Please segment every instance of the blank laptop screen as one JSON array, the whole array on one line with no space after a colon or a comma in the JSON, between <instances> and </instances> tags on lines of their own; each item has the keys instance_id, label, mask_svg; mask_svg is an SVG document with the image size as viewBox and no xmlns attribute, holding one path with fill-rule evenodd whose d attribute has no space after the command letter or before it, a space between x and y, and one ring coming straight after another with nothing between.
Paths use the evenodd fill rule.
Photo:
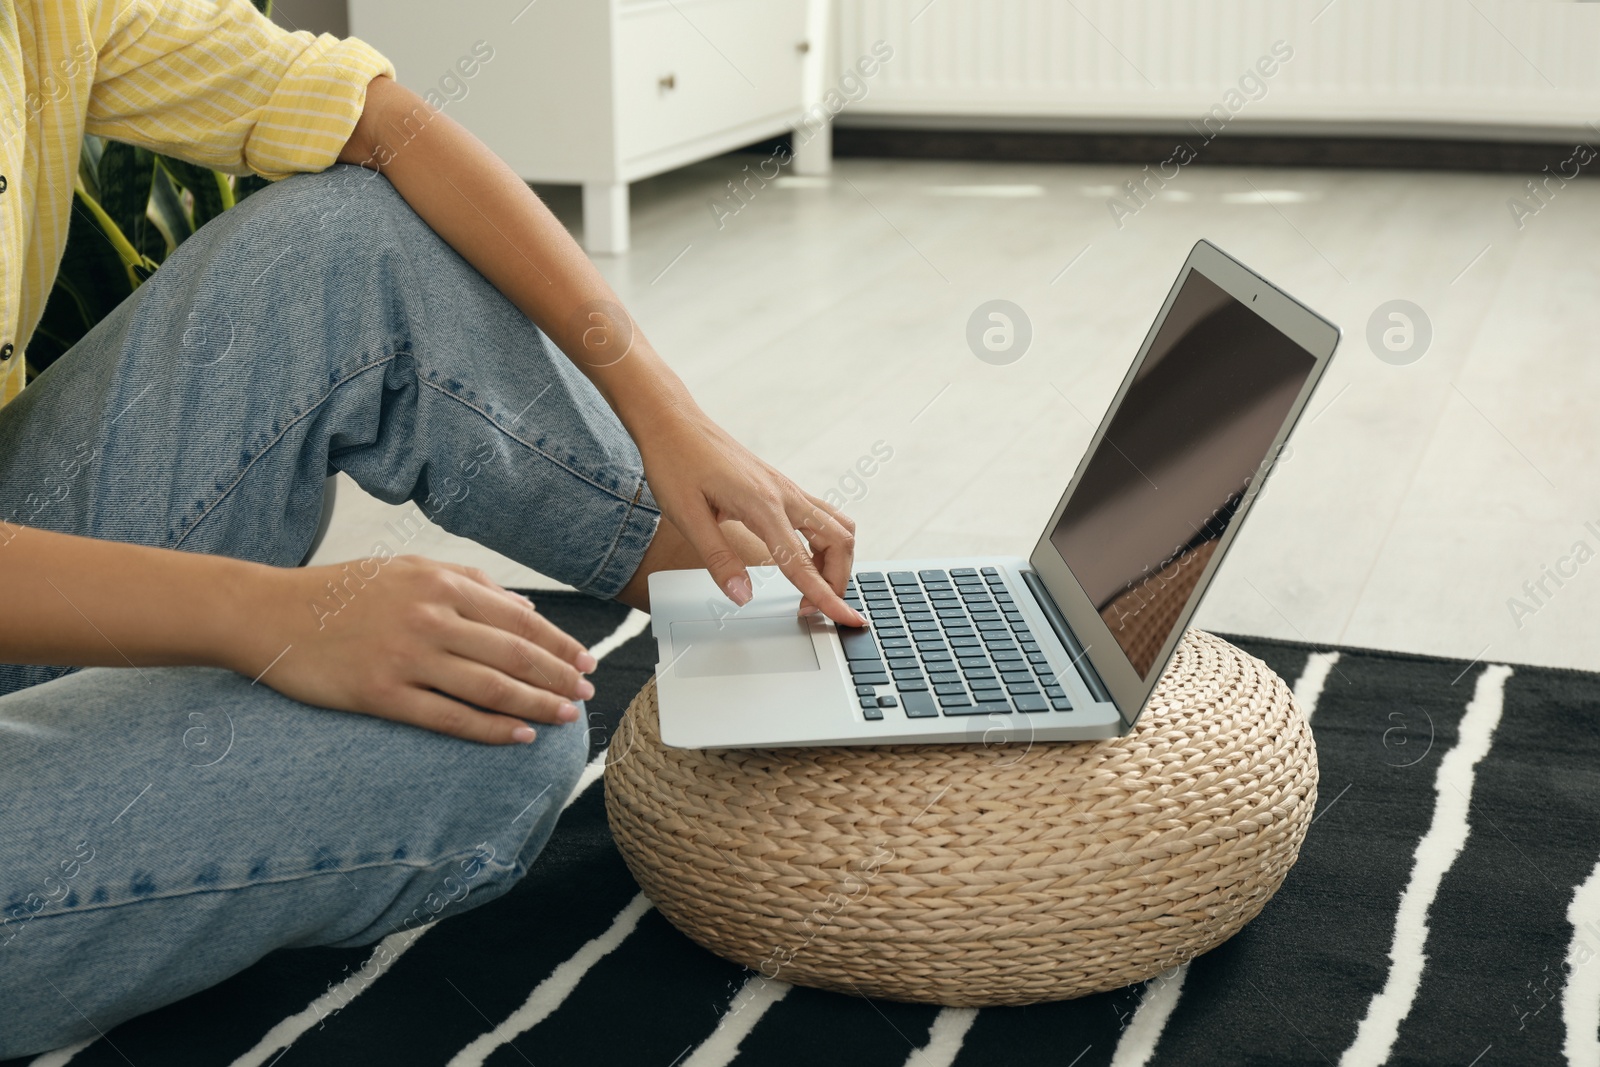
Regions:
<instances>
[{"instance_id":1,"label":"blank laptop screen","mask_svg":"<svg viewBox=\"0 0 1600 1067\"><path fill-rule=\"evenodd\" d=\"M1250 486L1269 466L1267 454L1315 363L1314 357L1197 271L1192 268L1049 538L1144 681L1197 588L1199 578Z\"/></svg>"}]
</instances>

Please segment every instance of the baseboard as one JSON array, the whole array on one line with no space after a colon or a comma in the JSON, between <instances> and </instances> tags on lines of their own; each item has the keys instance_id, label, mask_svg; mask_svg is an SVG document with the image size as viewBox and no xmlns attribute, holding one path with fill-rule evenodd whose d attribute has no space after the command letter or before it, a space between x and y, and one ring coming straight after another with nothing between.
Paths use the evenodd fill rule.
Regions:
<instances>
[{"instance_id":1,"label":"baseboard","mask_svg":"<svg viewBox=\"0 0 1600 1067\"><path fill-rule=\"evenodd\" d=\"M1240 166L1380 168L1524 173L1536 176L1544 167L1556 168L1573 154L1573 142L1334 136L1235 135L1210 140L1173 133L1116 133L1025 130L978 130L848 126L834 127L833 153L837 157L1004 161L1009 162L1156 164L1171 157L1180 141L1192 146L1195 163Z\"/></svg>"}]
</instances>

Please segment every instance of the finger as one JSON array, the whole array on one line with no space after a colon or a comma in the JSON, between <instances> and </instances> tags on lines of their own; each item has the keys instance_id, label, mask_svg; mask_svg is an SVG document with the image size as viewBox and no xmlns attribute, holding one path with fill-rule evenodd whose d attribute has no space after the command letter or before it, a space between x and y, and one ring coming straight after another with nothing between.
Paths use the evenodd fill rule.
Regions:
<instances>
[{"instance_id":1,"label":"finger","mask_svg":"<svg viewBox=\"0 0 1600 1067\"><path fill-rule=\"evenodd\" d=\"M801 593L804 599L815 606L836 623L858 627L867 625L865 618L844 602L823 578L814 565L809 548L792 526L789 518L780 508L764 508L755 515L740 516L741 520L767 543L780 570Z\"/></svg>"},{"instance_id":2,"label":"finger","mask_svg":"<svg viewBox=\"0 0 1600 1067\"><path fill-rule=\"evenodd\" d=\"M845 526L834 512L810 495L801 493L802 500L810 502L810 506L799 504L805 514L798 517L791 513L794 523L809 543L817 565L824 579L835 592L842 596L850 576L854 555L855 538L853 528Z\"/></svg>"},{"instance_id":3,"label":"finger","mask_svg":"<svg viewBox=\"0 0 1600 1067\"><path fill-rule=\"evenodd\" d=\"M573 722L579 717L579 710L571 699L528 683L512 675L473 659L455 655L446 655L430 663L422 682L446 695L488 711L544 723Z\"/></svg>"},{"instance_id":4,"label":"finger","mask_svg":"<svg viewBox=\"0 0 1600 1067\"><path fill-rule=\"evenodd\" d=\"M480 711L443 695L421 688L407 687L403 695L384 709L384 715L394 720L462 739L486 744L503 745L529 743L538 735L535 729L519 719Z\"/></svg>"},{"instance_id":5,"label":"finger","mask_svg":"<svg viewBox=\"0 0 1600 1067\"><path fill-rule=\"evenodd\" d=\"M747 604L753 597L753 585L744 561L729 543L709 508L702 503L687 513L674 516L673 521L679 531L695 550L718 587L739 606Z\"/></svg>"},{"instance_id":6,"label":"finger","mask_svg":"<svg viewBox=\"0 0 1600 1067\"><path fill-rule=\"evenodd\" d=\"M504 628L535 642L563 661L571 663L582 673L589 673L596 669L598 661L583 643L563 630L552 621L537 611L536 606L520 594L507 590L506 594L512 604L512 618Z\"/></svg>"},{"instance_id":7,"label":"finger","mask_svg":"<svg viewBox=\"0 0 1600 1067\"><path fill-rule=\"evenodd\" d=\"M449 629L444 641L445 649L454 654L493 668L554 695L574 700L590 699L595 693L593 684L581 674L575 665L561 659L533 642L501 628L471 619L461 619Z\"/></svg>"},{"instance_id":8,"label":"finger","mask_svg":"<svg viewBox=\"0 0 1600 1067\"><path fill-rule=\"evenodd\" d=\"M458 588L467 610L461 612L463 617L486 623L530 641L544 649L560 660L572 664L581 672L592 671L598 664L584 645L538 613L526 597L493 585L499 596L478 596L467 588Z\"/></svg>"},{"instance_id":9,"label":"finger","mask_svg":"<svg viewBox=\"0 0 1600 1067\"><path fill-rule=\"evenodd\" d=\"M822 509L839 522L841 526L853 535L856 531L856 524L852 518L839 508L830 504L824 499L805 491L801 490L802 495L814 505Z\"/></svg>"}]
</instances>

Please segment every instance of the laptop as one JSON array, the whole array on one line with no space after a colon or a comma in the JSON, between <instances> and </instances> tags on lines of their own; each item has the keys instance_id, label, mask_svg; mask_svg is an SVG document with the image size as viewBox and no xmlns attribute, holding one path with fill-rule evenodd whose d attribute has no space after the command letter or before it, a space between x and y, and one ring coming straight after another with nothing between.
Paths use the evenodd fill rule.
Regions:
<instances>
[{"instance_id":1,"label":"laptop","mask_svg":"<svg viewBox=\"0 0 1600 1067\"><path fill-rule=\"evenodd\" d=\"M649 578L661 738L669 747L746 748L920 743L997 743L1111 738L1131 730L1337 345L1340 330L1206 240L1191 251L1070 481L1029 555L856 562L844 599L871 619L867 628L839 627L819 614L797 618L800 594L775 567L750 568L755 596L743 607L732 605L704 570L657 572Z\"/></svg>"}]
</instances>

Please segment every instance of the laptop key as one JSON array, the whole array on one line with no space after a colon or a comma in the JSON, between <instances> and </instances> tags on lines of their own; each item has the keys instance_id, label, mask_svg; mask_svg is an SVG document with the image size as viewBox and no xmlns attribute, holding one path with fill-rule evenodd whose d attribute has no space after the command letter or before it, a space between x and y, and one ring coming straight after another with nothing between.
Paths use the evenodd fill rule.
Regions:
<instances>
[{"instance_id":1,"label":"laptop key","mask_svg":"<svg viewBox=\"0 0 1600 1067\"><path fill-rule=\"evenodd\" d=\"M890 680L888 673L878 673L876 674L859 674L854 676L854 680L859 684L864 685L888 685Z\"/></svg>"},{"instance_id":2,"label":"laptop key","mask_svg":"<svg viewBox=\"0 0 1600 1067\"><path fill-rule=\"evenodd\" d=\"M1045 690L1046 695L1053 699L1067 697L1064 689L1058 686L1048 686Z\"/></svg>"},{"instance_id":3,"label":"laptop key","mask_svg":"<svg viewBox=\"0 0 1600 1067\"><path fill-rule=\"evenodd\" d=\"M1001 679L1008 684L1016 684L1020 683L1033 684L1034 680L1033 675L1026 671L1012 671L1002 670L1001 675Z\"/></svg>"},{"instance_id":4,"label":"laptop key","mask_svg":"<svg viewBox=\"0 0 1600 1067\"><path fill-rule=\"evenodd\" d=\"M883 720L883 712L877 706L863 708L863 717L868 720L875 721Z\"/></svg>"},{"instance_id":5,"label":"laptop key","mask_svg":"<svg viewBox=\"0 0 1600 1067\"><path fill-rule=\"evenodd\" d=\"M969 706L943 709L946 715L967 715L1000 714L1010 713L1011 709L1009 704L1003 703L976 703Z\"/></svg>"},{"instance_id":6,"label":"laptop key","mask_svg":"<svg viewBox=\"0 0 1600 1067\"><path fill-rule=\"evenodd\" d=\"M923 677L922 671L915 669L892 670L892 676L897 683L901 681L912 681L921 680Z\"/></svg>"},{"instance_id":7,"label":"laptop key","mask_svg":"<svg viewBox=\"0 0 1600 1067\"><path fill-rule=\"evenodd\" d=\"M1051 703L1053 708L1058 711L1068 711L1073 710L1073 706L1069 698L1062 697L1060 698L1052 698Z\"/></svg>"},{"instance_id":8,"label":"laptop key","mask_svg":"<svg viewBox=\"0 0 1600 1067\"><path fill-rule=\"evenodd\" d=\"M1013 700L1018 711L1028 712L1049 711L1049 704L1043 696L1034 694L1035 695L1014 695Z\"/></svg>"},{"instance_id":9,"label":"laptop key","mask_svg":"<svg viewBox=\"0 0 1600 1067\"><path fill-rule=\"evenodd\" d=\"M976 576L977 572L976 569L968 567L961 567L959 568L953 568L948 572L954 577L969 577Z\"/></svg>"},{"instance_id":10,"label":"laptop key","mask_svg":"<svg viewBox=\"0 0 1600 1067\"><path fill-rule=\"evenodd\" d=\"M876 658L869 660L859 660L851 661L849 665L851 674L878 673L884 670L884 663Z\"/></svg>"},{"instance_id":11,"label":"laptop key","mask_svg":"<svg viewBox=\"0 0 1600 1067\"><path fill-rule=\"evenodd\" d=\"M947 662L951 662L951 654L947 651L941 650L935 651L928 651L919 653L924 663Z\"/></svg>"},{"instance_id":12,"label":"laptop key","mask_svg":"<svg viewBox=\"0 0 1600 1067\"><path fill-rule=\"evenodd\" d=\"M877 699L875 695L869 694L858 697L862 709L877 708Z\"/></svg>"},{"instance_id":13,"label":"laptop key","mask_svg":"<svg viewBox=\"0 0 1600 1067\"><path fill-rule=\"evenodd\" d=\"M1040 664L1048 664L1048 657L1040 651L1026 651L1027 658L1031 663Z\"/></svg>"},{"instance_id":14,"label":"laptop key","mask_svg":"<svg viewBox=\"0 0 1600 1067\"><path fill-rule=\"evenodd\" d=\"M896 571L888 573L889 582L895 585L916 585L916 577L911 571Z\"/></svg>"},{"instance_id":15,"label":"laptop key","mask_svg":"<svg viewBox=\"0 0 1600 1067\"><path fill-rule=\"evenodd\" d=\"M919 633L937 633L940 629L939 625L931 619L927 619L908 622L908 627L914 634Z\"/></svg>"},{"instance_id":16,"label":"laptop key","mask_svg":"<svg viewBox=\"0 0 1600 1067\"><path fill-rule=\"evenodd\" d=\"M1058 680L1055 674L1047 671L1039 671L1038 678L1041 684L1048 686L1058 685Z\"/></svg>"},{"instance_id":17,"label":"laptop key","mask_svg":"<svg viewBox=\"0 0 1600 1067\"><path fill-rule=\"evenodd\" d=\"M1012 661L1021 664L1023 661L1023 655L1019 651L1013 650L991 650L991 657L997 661Z\"/></svg>"},{"instance_id":18,"label":"laptop key","mask_svg":"<svg viewBox=\"0 0 1600 1067\"><path fill-rule=\"evenodd\" d=\"M974 708L983 713L1005 714L1012 711L1011 704L1003 700L982 701L975 703Z\"/></svg>"},{"instance_id":19,"label":"laptop key","mask_svg":"<svg viewBox=\"0 0 1600 1067\"><path fill-rule=\"evenodd\" d=\"M905 713L908 718L916 718L937 717L939 713L938 708L931 693L925 692L902 692L901 701Z\"/></svg>"},{"instance_id":20,"label":"laptop key","mask_svg":"<svg viewBox=\"0 0 1600 1067\"><path fill-rule=\"evenodd\" d=\"M938 699L940 707L946 709L946 714L952 713L947 709L972 705L971 699L964 693L958 694L939 695Z\"/></svg>"},{"instance_id":21,"label":"laptop key","mask_svg":"<svg viewBox=\"0 0 1600 1067\"><path fill-rule=\"evenodd\" d=\"M884 578L883 572L859 572L855 575L857 582L882 582Z\"/></svg>"},{"instance_id":22,"label":"laptop key","mask_svg":"<svg viewBox=\"0 0 1600 1067\"><path fill-rule=\"evenodd\" d=\"M928 688L928 684L919 677L917 679L897 680L895 684L896 689L902 693L906 693L916 691L926 691Z\"/></svg>"},{"instance_id":23,"label":"laptop key","mask_svg":"<svg viewBox=\"0 0 1600 1067\"><path fill-rule=\"evenodd\" d=\"M1006 700L1004 690L974 687L973 692L974 701L981 703L1002 703Z\"/></svg>"},{"instance_id":24,"label":"laptop key","mask_svg":"<svg viewBox=\"0 0 1600 1067\"><path fill-rule=\"evenodd\" d=\"M1039 688L1031 683L1024 684L1008 684L1006 688L1008 693L1014 697L1021 695L1029 695L1038 696L1042 699Z\"/></svg>"},{"instance_id":25,"label":"laptop key","mask_svg":"<svg viewBox=\"0 0 1600 1067\"><path fill-rule=\"evenodd\" d=\"M933 686L933 691L940 696L953 695L965 695L967 691L964 685L956 683L954 684L942 684Z\"/></svg>"},{"instance_id":26,"label":"laptop key","mask_svg":"<svg viewBox=\"0 0 1600 1067\"><path fill-rule=\"evenodd\" d=\"M862 660L878 660L878 648L871 633L865 629L840 626L837 630L846 658L851 661Z\"/></svg>"},{"instance_id":27,"label":"laptop key","mask_svg":"<svg viewBox=\"0 0 1600 1067\"><path fill-rule=\"evenodd\" d=\"M930 682L936 685L945 684L959 684L962 680L962 675L954 671L936 671L930 670L928 677ZM934 666L942 666L938 664Z\"/></svg>"},{"instance_id":28,"label":"laptop key","mask_svg":"<svg viewBox=\"0 0 1600 1067\"><path fill-rule=\"evenodd\" d=\"M964 648L982 648L982 642L976 635L967 635L965 636L951 636L948 641L953 647Z\"/></svg>"},{"instance_id":29,"label":"laptop key","mask_svg":"<svg viewBox=\"0 0 1600 1067\"><path fill-rule=\"evenodd\" d=\"M958 660L959 664L963 669L974 668L987 668L989 665L988 659L981 657L963 657Z\"/></svg>"},{"instance_id":30,"label":"laptop key","mask_svg":"<svg viewBox=\"0 0 1600 1067\"><path fill-rule=\"evenodd\" d=\"M880 708L889 708L898 706L898 702L895 696L891 695L885 695L878 698L877 703Z\"/></svg>"},{"instance_id":31,"label":"laptop key","mask_svg":"<svg viewBox=\"0 0 1600 1067\"><path fill-rule=\"evenodd\" d=\"M871 697L875 695L874 687L862 685L856 686L856 694L860 697Z\"/></svg>"},{"instance_id":32,"label":"laptop key","mask_svg":"<svg viewBox=\"0 0 1600 1067\"><path fill-rule=\"evenodd\" d=\"M1008 628L1004 622L997 619L991 620L987 620L975 617L974 620L978 630L985 632L1000 631L1004 631Z\"/></svg>"},{"instance_id":33,"label":"laptop key","mask_svg":"<svg viewBox=\"0 0 1600 1067\"><path fill-rule=\"evenodd\" d=\"M947 581L949 576L943 569L926 569L917 572L918 576L925 581Z\"/></svg>"}]
</instances>

